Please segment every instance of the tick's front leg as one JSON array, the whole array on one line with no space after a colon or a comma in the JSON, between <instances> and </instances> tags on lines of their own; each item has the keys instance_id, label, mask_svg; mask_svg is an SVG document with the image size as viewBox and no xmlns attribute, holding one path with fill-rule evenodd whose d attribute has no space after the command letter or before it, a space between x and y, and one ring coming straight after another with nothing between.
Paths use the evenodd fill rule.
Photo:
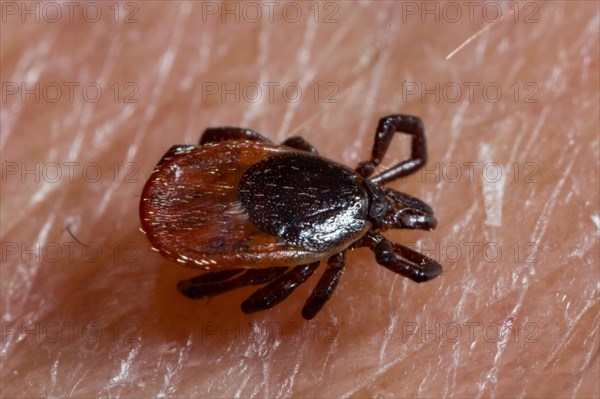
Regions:
<instances>
[{"instance_id":1,"label":"tick's front leg","mask_svg":"<svg viewBox=\"0 0 600 399\"><path fill-rule=\"evenodd\" d=\"M431 280L439 276L442 272L442 266L434 260L420 253L409 248L396 243L392 243L380 235L374 236L375 242L370 247L375 253L377 263L396 273L409 278L414 281L419 283Z\"/></svg>"},{"instance_id":2,"label":"tick's front leg","mask_svg":"<svg viewBox=\"0 0 600 399\"><path fill-rule=\"evenodd\" d=\"M396 133L406 134L411 136L411 156L410 158L371 178L370 182L382 184L413 173L426 164L427 158L427 151L424 127L421 119L415 116L405 115L391 115L380 119L375 135L371 158L369 161L361 162L356 169L356 172L365 178L371 176L377 166L379 166L387 151L392 139Z\"/></svg>"}]
</instances>

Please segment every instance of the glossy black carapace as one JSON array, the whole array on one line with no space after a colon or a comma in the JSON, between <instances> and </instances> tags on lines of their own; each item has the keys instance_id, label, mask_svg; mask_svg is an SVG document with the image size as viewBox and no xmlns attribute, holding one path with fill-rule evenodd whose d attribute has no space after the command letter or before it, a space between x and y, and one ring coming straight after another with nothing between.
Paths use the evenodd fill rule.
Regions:
<instances>
[{"instance_id":1,"label":"glossy black carapace","mask_svg":"<svg viewBox=\"0 0 600 399\"><path fill-rule=\"evenodd\" d=\"M180 145L172 147L161 159L145 185L140 202L140 216L143 229L155 249L169 259L183 265L207 270L199 276L179 283L178 288L184 296L194 299L212 297L242 286L267 284L242 303L242 310L246 313L269 309L283 300L315 271L321 260L327 260L327 268L303 308L302 314L305 319L312 319L331 296L343 271L346 250L366 246L374 252L377 263L416 282L426 281L441 275L442 269L437 262L407 247L389 241L380 233L388 229L434 229L437 223L431 208L419 199L386 187L385 183L413 173L425 164L427 155L423 124L418 117L403 115L392 115L379 120L370 160L361 163L353 170L318 155L314 147L300 137L290 137L279 146L252 130L229 127L206 129L198 146ZM395 133L409 134L412 139L411 158L372 177L385 154Z\"/></svg>"}]
</instances>

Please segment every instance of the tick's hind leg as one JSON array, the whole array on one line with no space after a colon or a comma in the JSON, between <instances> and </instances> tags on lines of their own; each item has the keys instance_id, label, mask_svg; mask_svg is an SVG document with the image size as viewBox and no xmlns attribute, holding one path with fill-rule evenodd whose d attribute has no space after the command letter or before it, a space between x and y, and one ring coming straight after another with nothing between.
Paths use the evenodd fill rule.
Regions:
<instances>
[{"instance_id":1,"label":"tick's hind leg","mask_svg":"<svg viewBox=\"0 0 600 399\"><path fill-rule=\"evenodd\" d=\"M442 273L442 266L434 260L420 253L409 248L396 243L392 243L380 235L373 235L374 242L369 246L375 253L377 263L391 270L396 273L409 278L416 282L423 282L428 281L437 277Z\"/></svg>"},{"instance_id":2,"label":"tick's hind leg","mask_svg":"<svg viewBox=\"0 0 600 399\"><path fill-rule=\"evenodd\" d=\"M345 261L345 253L341 252L329 258L327 268L309 298L306 302L302 310L302 315L305 319L309 320L315 317L332 295L338 283L344 269Z\"/></svg>"},{"instance_id":3,"label":"tick's hind leg","mask_svg":"<svg viewBox=\"0 0 600 399\"><path fill-rule=\"evenodd\" d=\"M291 270L272 281L264 287L258 290L242 303L241 307L243 312L247 314L271 308L279 303L289 296L296 288L310 277L318 266L319 262L297 266Z\"/></svg>"},{"instance_id":4,"label":"tick's hind leg","mask_svg":"<svg viewBox=\"0 0 600 399\"><path fill-rule=\"evenodd\" d=\"M280 144L289 147L316 154L319 154L315 147L308 142L303 138L299 136L293 136L288 138Z\"/></svg>"},{"instance_id":5,"label":"tick's hind leg","mask_svg":"<svg viewBox=\"0 0 600 399\"><path fill-rule=\"evenodd\" d=\"M199 142L200 145L228 140L242 140L263 142L268 143L273 143L269 139L250 129L235 127L218 127L216 128L209 128L204 131Z\"/></svg>"},{"instance_id":6,"label":"tick's hind leg","mask_svg":"<svg viewBox=\"0 0 600 399\"><path fill-rule=\"evenodd\" d=\"M212 272L208 272L188 280L180 281L177 286L179 291L185 296L191 299L198 299L215 296L237 288L249 285L258 285L270 282L285 272L289 268L285 267L273 267L265 269L235 269Z\"/></svg>"}]
</instances>

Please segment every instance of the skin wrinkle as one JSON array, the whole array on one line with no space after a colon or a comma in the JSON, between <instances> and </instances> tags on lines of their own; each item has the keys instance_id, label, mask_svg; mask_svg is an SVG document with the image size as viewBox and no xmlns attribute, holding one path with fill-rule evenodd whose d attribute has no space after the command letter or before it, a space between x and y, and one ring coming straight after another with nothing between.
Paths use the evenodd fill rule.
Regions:
<instances>
[{"instance_id":1,"label":"skin wrinkle","mask_svg":"<svg viewBox=\"0 0 600 399\"><path fill-rule=\"evenodd\" d=\"M577 317L571 324L572 324L569 328L568 332L558 344L549 357L549 361L543 365L546 367L556 359L558 354L562 351L566 344L568 344L573 338L572 334L575 327L581 318ZM592 298L589 298L586 304L584 309L578 314L581 315L585 314L592 305L593 295ZM556 367L556 364L553 365Z\"/></svg>"},{"instance_id":2,"label":"skin wrinkle","mask_svg":"<svg viewBox=\"0 0 600 399\"><path fill-rule=\"evenodd\" d=\"M500 362L505 352L510 335L506 334L504 338L497 343L497 349L496 354L494 358L494 362L490 370L487 375L487 380L482 380L482 388L480 393L484 391L484 389L488 382L496 382L495 378L498 372L498 369L501 367ZM516 317L521 306L523 299L527 292L526 290L521 290L519 300L517 301L513 310L509 317ZM495 387L493 387L493 396L496 396L497 393ZM528 285L524 283L525 287ZM500 330L502 331L502 327Z\"/></svg>"},{"instance_id":3,"label":"skin wrinkle","mask_svg":"<svg viewBox=\"0 0 600 399\"><path fill-rule=\"evenodd\" d=\"M3 326L79 322L73 343L65 332L57 342L35 342L35 334L10 335L1 341L3 391L6 396L179 396L186 397L343 396L430 397L598 396L598 223L598 76L598 6L592 2L539 2L538 23L514 23L509 15L445 60L445 56L486 24L482 23L421 23L418 15L404 23L399 3L363 4L354 10L339 2L338 24L313 23L311 14L297 23L219 23L220 14L203 22L200 3L180 3L173 9L158 1L139 5L138 24L115 24L108 19L98 23L25 23L11 17L0 29L15 32L12 43L2 34L2 82L96 81L103 87L103 101L20 102L18 94L3 102L0 144L3 161L100 162L105 176L99 183L85 182L78 173L74 183L21 182L10 176L2 184L1 241L44 245L71 241L63 229L74 218L79 222L73 233L84 242L99 243L109 255L99 263L63 258L58 262L9 259L0 267ZM301 321L298 312L317 280L315 275L273 311L245 317L238 306L253 290L233 292L209 301L189 301L177 294L175 283L198 273L171 264L151 250L138 229L137 208L142 183L170 144L195 143L204 127L229 124L253 128L275 140L294 134L305 136L324 155L350 166L368 157L377 118L392 112L412 113L424 117L430 153L429 171L436 165L478 161L480 144L491 148L490 159L502 166L506 180L501 201L502 227L486 226L481 167L470 184L465 177L455 184L418 174L390 186L429 201L440 222L435 232L387 232L388 237L432 250L435 244L459 243L464 255L454 262L441 256L445 274L435 281L417 286L376 265L369 250L354 250L335 295L311 325ZM468 338L466 328L459 342L427 340L402 332L407 323L495 323L522 327L529 321L539 324L538 343L514 342L512 335L499 342ZM203 102L202 82L234 82L297 81L304 91L298 103L262 98L258 103L223 101L217 96ZM462 100L457 103L401 96L402 81L434 83L452 81L500 82L504 98L497 103ZM292 323L305 334L298 342L283 337L253 341L243 333L207 335L207 321L233 329L238 324ZM499 263L466 259L465 242L501 242L503 255ZM525 162L536 162L536 184L513 183L508 165ZM537 104L514 103L509 85L532 82L538 83ZM110 83L136 82L138 103L113 103ZM338 84L337 104L315 102L308 87L314 82ZM115 184L109 165L135 162L137 183L124 183L124 169ZM114 244L135 243L135 263L112 262ZM309 338L316 325L323 337L327 322L338 329L333 343ZM100 340L87 342L80 329L92 321L104 331ZM537 264L523 263L525 242L538 241ZM383 165L394 165L404 147L395 142ZM136 342L123 341L126 323L133 323ZM514 262L510 244L519 241L521 262ZM118 324L123 328L119 340L112 337Z\"/></svg>"},{"instance_id":4,"label":"skin wrinkle","mask_svg":"<svg viewBox=\"0 0 600 399\"><path fill-rule=\"evenodd\" d=\"M546 233L550 217L559 195L575 161L579 152L579 149L569 151L563 150L564 153L573 154L573 156L564 168L565 172L557 183L542 211L535 226L535 228L531 238L533 242L539 243ZM562 162L565 162L570 158L568 157L561 158Z\"/></svg>"},{"instance_id":5,"label":"skin wrinkle","mask_svg":"<svg viewBox=\"0 0 600 399\"><path fill-rule=\"evenodd\" d=\"M259 44L259 48L257 60L258 67L260 71L260 82L269 81L267 63L269 59L270 50L269 41L270 37L269 34L269 30L265 29L260 32L258 40ZM249 125L255 120L260 118L261 114L261 110L265 105L265 97L260 97L259 100L251 104L247 111L243 114L242 122L245 125Z\"/></svg>"},{"instance_id":6,"label":"skin wrinkle","mask_svg":"<svg viewBox=\"0 0 600 399\"><path fill-rule=\"evenodd\" d=\"M114 39L109 49L109 55L106 59L105 66L101 72L99 78L99 82L102 82L101 85L106 87L109 77L109 72L113 70L115 62L116 57L118 52L115 49L118 45ZM108 187L101 199L99 207L98 214L104 214L105 211L111 200L115 190L117 189L116 184ZM76 154L72 154L71 159L77 159L77 153L79 153L78 150ZM109 137L103 137L106 141ZM114 129L113 132L117 132ZM80 142L77 144L81 144L81 140Z\"/></svg>"},{"instance_id":7,"label":"skin wrinkle","mask_svg":"<svg viewBox=\"0 0 600 399\"><path fill-rule=\"evenodd\" d=\"M283 141L287 135L286 132L291 131L291 122L294 117L296 109L299 104L298 102L291 102L287 107L283 118L281 126L278 131L277 137L281 140L278 141ZM307 83L313 79L316 72L316 67L321 66L324 62L324 55L328 53L329 49L327 49L314 60L314 67L310 67L302 68L303 66L301 62L300 66L304 72L299 83L301 87L308 87ZM307 30L304 36L303 35L304 40L300 49L301 52L311 48L314 36L309 27L312 27L310 23L307 23ZM330 48L334 47L336 41L334 36L329 43ZM289 77L284 75L285 79L289 79ZM307 55L311 53L307 51Z\"/></svg>"},{"instance_id":8,"label":"skin wrinkle","mask_svg":"<svg viewBox=\"0 0 600 399\"><path fill-rule=\"evenodd\" d=\"M502 212L504 189L506 181L506 177L502 176L496 182L496 178L490 181L484 180L482 188L482 193L486 215L485 223L488 225L498 227L502 227ZM482 145L479 149L479 157L483 162L488 163L493 162L490 156L492 152L488 145ZM505 165L504 169L507 169Z\"/></svg>"},{"instance_id":9,"label":"skin wrinkle","mask_svg":"<svg viewBox=\"0 0 600 399\"><path fill-rule=\"evenodd\" d=\"M178 384L172 381L174 380L177 381L181 378L181 370L184 368L189 356L188 356L193 343L192 336L193 338L193 334L190 334L186 343L186 346L180 349L177 353L178 354L176 366L169 371L166 376L163 386L159 395L160 396L166 397L168 392L171 396L175 388Z\"/></svg>"},{"instance_id":10,"label":"skin wrinkle","mask_svg":"<svg viewBox=\"0 0 600 399\"><path fill-rule=\"evenodd\" d=\"M8 106L3 106L0 112L1 117L2 115L2 124L0 124L0 132L2 133L0 136L0 148L4 148L13 132L13 127L20 118L23 109L25 108L23 103L19 102L15 102ZM29 50L24 52L15 68L15 72L12 77L14 82L17 76L23 77L27 68L24 64L30 64L26 61L29 55L32 59L38 51ZM31 80L36 81L37 79L36 75L39 75L39 65L36 70L31 67L26 76ZM51 37L47 37L40 44L40 46L51 39Z\"/></svg>"},{"instance_id":11,"label":"skin wrinkle","mask_svg":"<svg viewBox=\"0 0 600 399\"><path fill-rule=\"evenodd\" d=\"M389 326L387 327L385 335L382 341L381 346L379 353L379 364L384 363L385 352L388 345L389 345L392 334L396 327L397 323L397 316L392 314L391 313L388 317L390 320ZM396 284L393 284L390 290L390 294L388 296L388 301L391 301L391 297L395 292Z\"/></svg>"}]
</instances>

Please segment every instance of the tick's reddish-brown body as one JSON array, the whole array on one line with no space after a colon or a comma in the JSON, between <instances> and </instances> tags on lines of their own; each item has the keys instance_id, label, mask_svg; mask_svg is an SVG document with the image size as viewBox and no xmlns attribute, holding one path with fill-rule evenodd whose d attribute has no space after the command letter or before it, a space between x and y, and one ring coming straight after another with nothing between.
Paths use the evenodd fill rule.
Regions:
<instances>
[{"instance_id":1,"label":"tick's reddish-brown body","mask_svg":"<svg viewBox=\"0 0 600 399\"><path fill-rule=\"evenodd\" d=\"M184 145L174 146L165 154L149 177L141 195L140 214L142 228L155 249L167 258L182 265L207 270L204 274L178 283L178 290L191 299L211 297L242 286L266 284L241 304L245 313L269 309L287 297L316 270L321 260L327 260L327 267L302 311L303 318L312 319L333 293L344 268L346 249L368 247L375 253L377 263L416 282L427 281L441 275L442 268L437 262L411 249L389 241L380 233L386 229L399 228L432 230L437 224L431 208L419 199L386 187L386 183L415 172L425 164L427 157L424 129L420 118L404 115L391 115L380 120L370 160L361 163L353 170L318 155L316 149L300 137L291 137L278 146L252 130L229 127L206 129L198 146ZM412 137L411 158L379 174L371 176L385 154L394 135L399 132Z\"/></svg>"},{"instance_id":2,"label":"tick's reddish-brown body","mask_svg":"<svg viewBox=\"0 0 600 399\"><path fill-rule=\"evenodd\" d=\"M168 155L163 158L144 186L140 208L142 228L155 248L169 259L186 266L214 270L236 267L257 268L277 266L294 266L318 261L344 249L370 228L371 224L366 222L361 230L348 234L339 244L323 249L313 249L300 246L260 230L249 218L238 197L238 186L242 176L248 168L266 159L292 153L307 157L317 156L288 147L260 142L232 140L206 144Z\"/></svg>"}]
</instances>

